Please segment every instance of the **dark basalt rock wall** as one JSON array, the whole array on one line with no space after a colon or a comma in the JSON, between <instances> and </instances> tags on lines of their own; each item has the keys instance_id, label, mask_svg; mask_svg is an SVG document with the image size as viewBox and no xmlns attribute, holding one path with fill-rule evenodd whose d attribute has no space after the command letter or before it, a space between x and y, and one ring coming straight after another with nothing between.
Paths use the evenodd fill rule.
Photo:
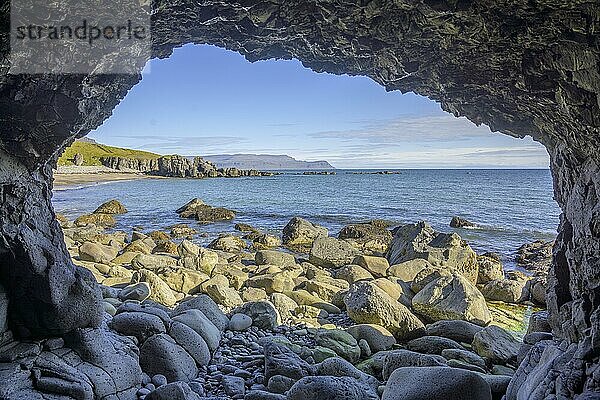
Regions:
<instances>
[{"instance_id":1,"label":"dark basalt rock wall","mask_svg":"<svg viewBox=\"0 0 600 400\"><path fill-rule=\"evenodd\" d=\"M555 336L565 342L545 358L529 357L513 382L517 382L527 373L539 380L538 392L571 398L575 393L600 390L598 360L600 344L600 137L600 6L597 1L571 0L524 1L520 0L387 0L371 1L295 0L191 1L155 1L153 19L153 55L167 58L174 47L187 43L210 43L243 53L251 61L275 57L297 58L313 70L369 76L389 90L413 91L440 102L445 110L491 126L495 130L518 137L529 135L544 144L550 153L556 196L563 212L549 284L548 300ZM118 75L8 76L8 1L2 0L0 27L0 187L3 199L0 209L0 273L11 299L11 323L36 334L70 330L76 325L95 325L95 290L86 276L69 262L50 204L50 167L64 147L102 122L140 77ZM517 395L514 386L506 397L513 400Z\"/></svg>"}]
</instances>

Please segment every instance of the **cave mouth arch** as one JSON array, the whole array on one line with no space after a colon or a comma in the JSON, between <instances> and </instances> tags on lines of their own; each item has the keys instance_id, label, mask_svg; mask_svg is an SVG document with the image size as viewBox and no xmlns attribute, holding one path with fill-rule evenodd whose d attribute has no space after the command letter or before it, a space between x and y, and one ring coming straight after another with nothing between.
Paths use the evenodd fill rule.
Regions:
<instances>
[{"instance_id":1,"label":"cave mouth arch","mask_svg":"<svg viewBox=\"0 0 600 400\"><path fill-rule=\"evenodd\" d=\"M388 92L368 78L314 73L296 60L287 61L273 60L249 64L239 53L207 45L189 44L176 49L168 59L152 59L148 74L128 93L113 114L99 128L87 135L100 143L168 155L202 156L227 153L281 154L299 149L285 142L286 150L262 147L280 139L288 123L298 125L290 136L292 141L302 136L302 148L310 152L320 143L310 137L327 138L337 169L375 169L381 171L393 169L513 169L523 167L515 163L529 161L517 156L522 149L533 158L537 153L529 147L533 142L491 132L487 126L477 127L465 118L457 118L441 110L436 102L410 93ZM441 199L435 201L448 210L443 217L432 216L416 202L400 205L408 212L388 214L358 215L353 222L381 218L404 223L425 220L439 230L444 230L454 215L461 215L482 223L486 227L477 231L460 233L480 252L497 252L503 255L503 261L512 267L517 266L511 256L521 245L540 239L554 241L559 215L545 203L529 202L529 213L521 216L523 220L532 220L521 228L532 233L508 233L509 220L519 218L511 214L509 207L498 207L496 213L484 206L469 202L475 192L473 187L459 207ZM384 149L390 164L379 165L383 157L378 157L373 165L360 165L364 161L352 150L341 150L344 146L340 141L349 142L348 147L368 146L371 153L362 155L369 163L374 161L369 157ZM244 212L243 206L210 193L203 194L203 201ZM329 225L328 221L336 217L321 209L315 212L329 218L312 221L337 232L344 226L340 223ZM542 146L535 143L543 151L527 168L547 168L549 164L548 154ZM498 229L506 229L506 243L492 245L494 232ZM347 108L343 116L309 126L306 121L319 121L325 116ZM406 153L395 155L393 149L405 150L409 145L411 152L424 154L405 161ZM369 121L366 127L361 123L352 123L351 127L339 127L347 115L360 121ZM549 208L551 223L545 223L542 216L532 214L539 208ZM276 133L255 137L265 125L276 125ZM466 145L467 156L442 151ZM275 219L267 223L280 231L288 221ZM286 210L284 214L309 216L308 210L301 210ZM265 205L264 213L276 215L284 211ZM170 206L174 210L189 199L178 197ZM230 123L221 112L231 117L240 114L241 123ZM139 221L139 226L151 225L155 230L165 228L149 221ZM323 94L328 98L313 105L305 104ZM376 102L383 110L375 114L368 102ZM91 213L98 199L89 199L88 206ZM260 220L243 220L262 229ZM547 180L536 181L548 193ZM485 207L488 218L473 211ZM161 212L167 215L172 210L163 204ZM497 198L491 202L497 205L503 204L503 198ZM67 196L59 194L60 202L68 203ZM342 159L340 164L340 153L348 153L348 159ZM231 199L240 198L225 188ZM435 149L440 149L441 156L434 159ZM379 147L372 140L385 139ZM255 203L260 199L248 197L248 202ZM495 214L499 214L498 222L490 220ZM138 210L142 207L137 200L134 207ZM387 137L396 133L393 143ZM67 218L80 216L67 212ZM203 99L197 99L197 93L203 93ZM247 114L259 114L250 120ZM425 177L428 185L436 184ZM230 130L237 136L226 136ZM341 106L328 104L341 101ZM161 130L170 134L160 136ZM397 166L393 161L406 163ZM164 98L171 98L167 106ZM466 163L475 158L474 164ZM64 211L55 205L58 212Z\"/></svg>"},{"instance_id":2,"label":"cave mouth arch","mask_svg":"<svg viewBox=\"0 0 600 400\"><path fill-rule=\"evenodd\" d=\"M547 293L554 336L571 344L554 391L568 397L583 392L598 392L598 380L590 377L596 364L600 326L598 288L600 162L599 41L598 5L587 1L531 3L491 2L480 0L457 2L429 1L359 2L347 6L332 2L218 2L158 4L153 15L153 57L168 57L174 47L187 43L208 43L238 51L252 61L274 57L299 59L312 70L368 76L389 90L413 91L439 102L446 111L513 136L529 135L546 146L550 155L556 199L563 211ZM51 168L59 154L75 137L81 137L103 122L140 76L41 76L9 75L8 35L3 35L0 68L1 111L0 160L1 205L0 280L7 286L11 307L11 320L25 333L41 335L59 334L99 323L98 289L85 273L71 265L50 204ZM7 32L7 13L3 14L2 27ZM552 371L537 373L538 382Z\"/></svg>"}]
</instances>

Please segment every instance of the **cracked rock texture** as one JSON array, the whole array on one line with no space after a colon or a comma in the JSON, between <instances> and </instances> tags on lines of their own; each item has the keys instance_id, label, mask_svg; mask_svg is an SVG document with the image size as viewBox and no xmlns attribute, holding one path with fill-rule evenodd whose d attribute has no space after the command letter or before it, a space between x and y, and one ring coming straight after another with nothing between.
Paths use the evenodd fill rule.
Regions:
<instances>
[{"instance_id":1,"label":"cracked rock texture","mask_svg":"<svg viewBox=\"0 0 600 400\"><path fill-rule=\"evenodd\" d=\"M569 398L579 393L600 391L598 356L600 345L600 162L600 6L597 1L571 0L522 1L512 0L428 0L351 1L314 0L160 1L153 3L153 56L168 57L174 48L186 43L210 43L240 52L252 61L270 58L296 58L315 71L368 76L390 90L413 91L440 102L444 110L516 137L530 136L547 146L555 183L555 196L563 212L548 284L548 307L557 344L526 358L519 374L534 374L542 386L535 389L545 398ZM141 79L140 75L78 75L48 76L8 75L9 1L0 2L0 206L0 283L6 287L10 299L9 324L21 335L41 336L64 333L80 326L98 326L98 293L92 278L70 262L51 207L51 167L63 148L104 121L131 87ZM508 400L517 399L514 389L508 392Z\"/></svg>"}]
</instances>

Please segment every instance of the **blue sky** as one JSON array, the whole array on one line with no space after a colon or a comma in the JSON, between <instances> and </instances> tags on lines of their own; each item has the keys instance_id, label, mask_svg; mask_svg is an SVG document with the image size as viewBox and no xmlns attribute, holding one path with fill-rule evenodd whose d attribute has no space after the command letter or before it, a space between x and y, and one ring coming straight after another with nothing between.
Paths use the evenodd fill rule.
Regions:
<instances>
[{"instance_id":1,"label":"blue sky","mask_svg":"<svg viewBox=\"0 0 600 400\"><path fill-rule=\"evenodd\" d=\"M549 164L547 151L529 138L521 140L492 132L485 126L477 127L464 118L456 118L442 111L439 105L422 96L387 91L368 78L315 73L296 61L273 60L249 63L239 54L210 46L188 45L178 49L167 60L152 60L142 82L135 86L103 125L89 135L101 143L168 154L199 155L245 153L270 154L287 154L302 160L326 160L340 168L547 168Z\"/></svg>"}]
</instances>

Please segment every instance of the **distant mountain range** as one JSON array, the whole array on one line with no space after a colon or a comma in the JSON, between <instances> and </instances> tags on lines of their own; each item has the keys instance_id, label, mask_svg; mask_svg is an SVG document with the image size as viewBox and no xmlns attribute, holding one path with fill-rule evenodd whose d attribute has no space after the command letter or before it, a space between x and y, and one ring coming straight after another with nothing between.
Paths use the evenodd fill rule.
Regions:
<instances>
[{"instance_id":1,"label":"distant mountain range","mask_svg":"<svg viewBox=\"0 0 600 400\"><path fill-rule=\"evenodd\" d=\"M206 160L210 161L222 168L255 169L262 171L301 170L331 170L336 169L326 161L306 161L298 160L287 155L248 154L234 154L232 155L213 155L201 156Z\"/></svg>"}]
</instances>

